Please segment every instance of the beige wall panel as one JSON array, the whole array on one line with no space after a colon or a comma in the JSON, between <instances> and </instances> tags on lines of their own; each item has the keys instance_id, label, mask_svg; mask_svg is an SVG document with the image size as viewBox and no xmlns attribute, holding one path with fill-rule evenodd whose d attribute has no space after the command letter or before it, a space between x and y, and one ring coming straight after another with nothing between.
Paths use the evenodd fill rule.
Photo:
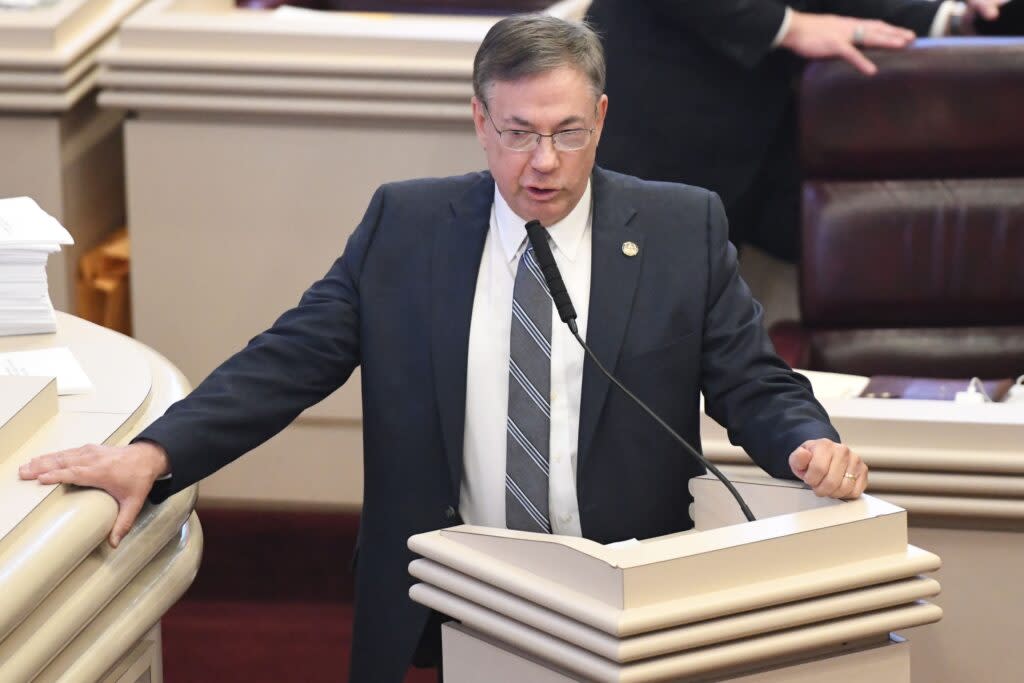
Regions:
<instances>
[{"instance_id":1,"label":"beige wall panel","mask_svg":"<svg viewBox=\"0 0 1024 683\"><path fill-rule=\"evenodd\" d=\"M764 309L763 325L767 329L777 322L785 320L800 320L801 316L799 301L797 266L784 262L751 245L745 245L739 265L740 274L749 286L753 295L762 305Z\"/></svg>"},{"instance_id":2,"label":"beige wall panel","mask_svg":"<svg viewBox=\"0 0 1024 683\"><path fill-rule=\"evenodd\" d=\"M126 122L125 141L129 212L133 244L133 311L136 336L174 361L194 384L297 301L304 289L324 274L341 251L378 185L393 180L460 173L480 169L485 163L474 134L468 112L464 123L390 122L339 120L214 118L143 118ZM211 480L203 494L258 501L351 503L361 498L330 487L361 479L359 439L353 437L343 450L305 434L281 438ZM361 418L357 378L307 414L324 420ZM313 483L307 479L305 462L324 465ZM289 467L271 466L288 452ZM307 485L327 487L312 495Z\"/></svg>"},{"instance_id":3,"label":"beige wall panel","mask_svg":"<svg viewBox=\"0 0 1024 683\"><path fill-rule=\"evenodd\" d=\"M126 124L130 222L132 226L136 336L178 363L193 384L299 300L301 293L330 267L362 215L375 188L382 182L429 175L443 175L474 170L484 165L468 116L465 125L352 126L226 121L130 121Z\"/></svg>"},{"instance_id":4,"label":"beige wall panel","mask_svg":"<svg viewBox=\"0 0 1024 683\"><path fill-rule=\"evenodd\" d=\"M942 585L942 593L932 600L945 610L941 622L914 630L911 634L913 683L958 683L972 681L991 683L1018 683L1024 680L1024 654L1020 643L1024 590L1019 578L1024 562L1024 531L989 531L981 529L928 528L913 527L909 529L910 542L930 550L942 558L943 568L932 575Z\"/></svg>"},{"instance_id":5,"label":"beige wall panel","mask_svg":"<svg viewBox=\"0 0 1024 683\"><path fill-rule=\"evenodd\" d=\"M23 115L5 114L0 116L0 139L3 143L4 163L0 165L0 196L5 197L27 195L33 195L45 210L54 211L60 207L60 191L59 178L52 173L60 159L59 140L59 122L55 117L44 115Z\"/></svg>"},{"instance_id":6,"label":"beige wall panel","mask_svg":"<svg viewBox=\"0 0 1024 683\"><path fill-rule=\"evenodd\" d=\"M362 432L357 422L345 425L300 419L273 439L203 481L200 485L200 504L231 505L235 504L277 506L304 505L359 508L362 501L363 468L362 459Z\"/></svg>"}]
</instances>

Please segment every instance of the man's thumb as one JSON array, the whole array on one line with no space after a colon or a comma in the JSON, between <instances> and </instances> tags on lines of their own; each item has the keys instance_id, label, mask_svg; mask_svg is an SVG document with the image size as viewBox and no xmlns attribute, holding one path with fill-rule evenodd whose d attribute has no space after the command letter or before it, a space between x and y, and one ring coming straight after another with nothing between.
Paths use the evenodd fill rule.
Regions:
<instances>
[{"instance_id":1,"label":"man's thumb","mask_svg":"<svg viewBox=\"0 0 1024 683\"><path fill-rule=\"evenodd\" d=\"M116 548L127 534L130 530L142 506L142 501L135 499L128 499L120 503L118 514L109 538L109 542L112 547Z\"/></svg>"},{"instance_id":2,"label":"man's thumb","mask_svg":"<svg viewBox=\"0 0 1024 683\"><path fill-rule=\"evenodd\" d=\"M806 472L812 458L812 452L803 446L799 446L789 457L789 465L791 469L796 475L802 479Z\"/></svg>"}]
</instances>

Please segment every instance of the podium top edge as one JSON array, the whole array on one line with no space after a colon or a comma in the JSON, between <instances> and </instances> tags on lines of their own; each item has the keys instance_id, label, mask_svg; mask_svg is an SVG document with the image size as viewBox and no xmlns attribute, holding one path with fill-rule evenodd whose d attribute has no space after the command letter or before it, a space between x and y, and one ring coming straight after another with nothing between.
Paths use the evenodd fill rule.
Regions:
<instances>
[{"instance_id":1,"label":"podium top edge","mask_svg":"<svg viewBox=\"0 0 1024 683\"><path fill-rule=\"evenodd\" d=\"M623 570L710 553L784 537L857 523L895 514L906 514L904 509L869 495L864 495L854 501L836 501L836 505L793 513L697 532L676 533L617 546L604 545L582 537L563 536L470 525L461 525L419 535L423 540L432 535L450 539L457 543L460 535L481 536L505 539L510 543L539 544L559 547L566 551L600 562L610 568Z\"/></svg>"}]
</instances>

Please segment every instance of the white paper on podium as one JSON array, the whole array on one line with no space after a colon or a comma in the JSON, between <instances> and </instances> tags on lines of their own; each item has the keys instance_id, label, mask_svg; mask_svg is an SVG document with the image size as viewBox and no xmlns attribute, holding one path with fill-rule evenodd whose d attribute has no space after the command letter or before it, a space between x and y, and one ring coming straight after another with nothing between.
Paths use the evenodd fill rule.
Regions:
<instances>
[{"instance_id":1,"label":"white paper on podium","mask_svg":"<svg viewBox=\"0 0 1024 683\"><path fill-rule=\"evenodd\" d=\"M93 385L77 360L68 347L56 347L46 349L0 353L0 375L23 376L56 377L59 395L70 395L87 393L93 390Z\"/></svg>"}]
</instances>

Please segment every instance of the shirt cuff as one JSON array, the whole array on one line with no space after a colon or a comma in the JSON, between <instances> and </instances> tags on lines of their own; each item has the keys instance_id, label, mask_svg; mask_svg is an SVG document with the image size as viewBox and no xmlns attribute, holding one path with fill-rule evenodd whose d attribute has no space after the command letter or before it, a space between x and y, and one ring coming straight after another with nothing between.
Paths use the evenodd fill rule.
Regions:
<instances>
[{"instance_id":1,"label":"shirt cuff","mask_svg":"<svg viewBox=\"0 0 1024 683\"><path fill-rule=\"evenodd\" d=\"M935 15L929 31L929 37L939 37L946 36L951 34L951 27L954 17L959 20L963 15L966 8L962 3L951 0L943 0Z\"/></svg>"},{"instance_id":2,"label":"shirt cuff","mask_svg":"<svg viewBox=\"0 0 1024 683\"><path fill-rule=\"evenodd\" d=\"M772 49L778 47L788 32L792 19L793 10L787 6L780 26L771 44ZM951 0L947 0L948 4L952 4Z\"/></svg>"},{"instance_id":3,"label":"shirt cuff","mask_svg":"<svg viewBox=\"0 0 1024 683\"><path fill-rule=\"evenodd\" d=\"M166 454L166 449L160 444L156 442L149 439L137 437L131 441L131 443L142 442L148 442L160 447ZM162 481L171 480L173 472L169 472L166 474L158 477L154 480L155 482Z\"/></svg>"}]
</instances>

